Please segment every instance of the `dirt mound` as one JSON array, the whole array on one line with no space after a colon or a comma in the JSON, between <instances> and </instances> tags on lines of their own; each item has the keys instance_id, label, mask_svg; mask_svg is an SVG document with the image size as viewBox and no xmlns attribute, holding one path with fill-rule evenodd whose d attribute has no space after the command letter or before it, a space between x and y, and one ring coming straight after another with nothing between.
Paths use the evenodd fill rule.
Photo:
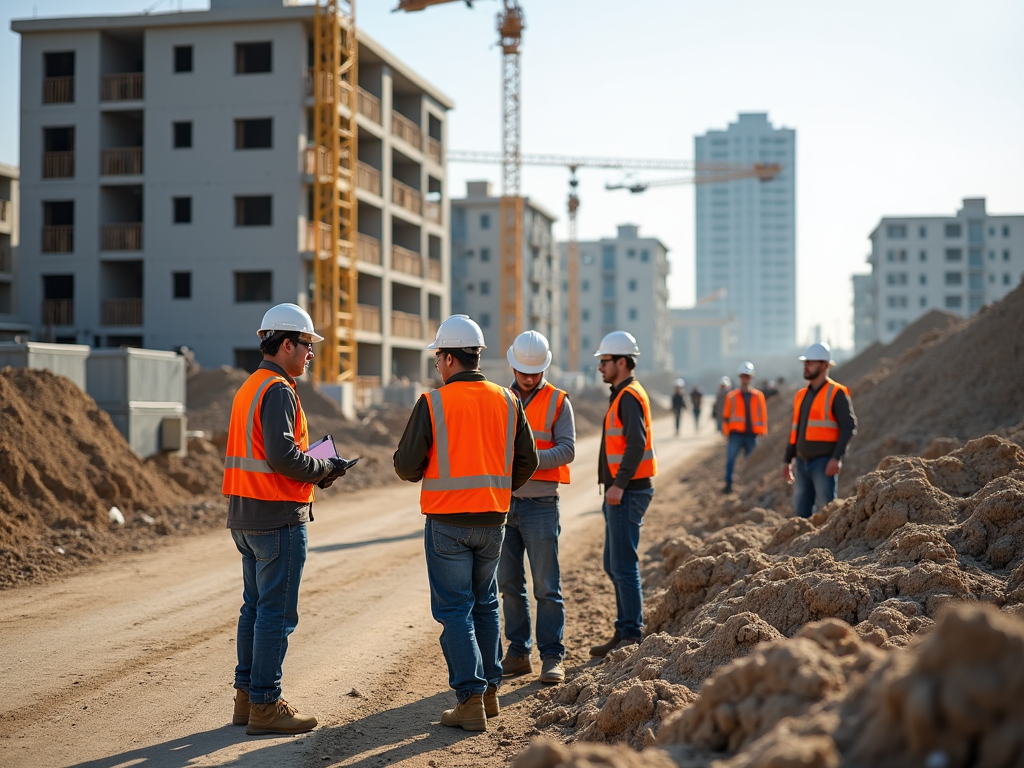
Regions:
<instances>
[{"instance_id":1,"label":"dirt mound","mask_svg":"<svg viewBox=\"0 0 1024 768\"><path fill-rule=\"evenodd\" d=\"M142 461L130 448L104 412L72 382L47 371L9 368L0 371L0 524L0 587L63 570L76 563L91 560L105 553L135 546L133 530L140 529L166 534L213 515L217 505L207 499L182 500L182 488L149 463ZM125 525L111 524L109 509L116 506L125 517Z\"/></svg>"},{"instance_id":2,"label":"dirt mound","mask_svg":"<svg viewBox=\"0 0 1024 768\"><path fill-rule=\"evenodd\" d=\"M675 768L675 763L664 753L659 750L648 750L641 755L634 751L623 747L599 748L584 745L571 749L553 741L537 740L512 763L514 768Z\"/></svg>"}]
</instances>

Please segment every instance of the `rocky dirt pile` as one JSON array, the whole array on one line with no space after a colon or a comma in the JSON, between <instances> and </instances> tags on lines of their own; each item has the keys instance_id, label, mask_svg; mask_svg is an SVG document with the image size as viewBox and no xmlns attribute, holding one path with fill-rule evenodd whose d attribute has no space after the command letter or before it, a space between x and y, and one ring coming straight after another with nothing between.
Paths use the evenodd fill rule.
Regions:
<instances>
[{"instance_id":1,"label":"rocky dirt pile","mask_svg":"<svg viewBox=\"0 0 1024 768\"><path fill-rule=\"evenodd\" d=\"M678 535L661 546L661 557L645 567L644 585L657 591L647 605L647 635L640 646L611 653L605 663L577 670L563 686L538 694L537 725L571 741L625 742L638 749L655 744L667 716L694 703L706 680L717 668L749 653L757 644L796 636L809 623L834 618L851 625L863 643L883 649L907 647L916 635L930 630L944 608L956 602L983 602L1012 611L1024 610L1024 449L1008 440L989 435L940 458L891 457L862 479L856 496L833 503L809 521L788 518L772 510L746 507L738 500L711 514L702 499L687 499L694 491L682 482L668 488L658 504L691 503ZM802 665L799 660L790 663L795 678Z\"/></svg>"},{"instance_id":2,"label":"rocky dirt pile","mask_svg":"<svg viewBox=\"0 0 1024 768\"><path fill-rule=\"evenodd\" d=\"M108 552L129 548L151 534L158 535L202 525L221 514L219 505L211 499L192 498L192 492L135 455L105 413L71 381L46 371L5 368L0 375L0 588L55 573ZM115 506L123 513L125 525L111 524L108 510Z\"/></svg>"}]
</instances>

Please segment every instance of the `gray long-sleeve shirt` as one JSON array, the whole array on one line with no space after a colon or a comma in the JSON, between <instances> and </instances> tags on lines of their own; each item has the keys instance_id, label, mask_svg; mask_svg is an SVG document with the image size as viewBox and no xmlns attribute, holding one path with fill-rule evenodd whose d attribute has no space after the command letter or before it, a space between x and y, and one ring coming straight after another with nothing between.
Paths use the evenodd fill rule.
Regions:
<instances>
[{"instance_id":1,"label":"gray long-sleeve shirt","mask_svg":"<svg viewBox=\"0 0 1024 768\"><path fill-rule=\"evenodd\" d=\"M552 441L556 444L551 448L538 450L539 463L537 469L542 470L551 469L571 463L575 457L575 430L574 415L570 401L567 395L552 427ZM558 495L559 482L553 481L531 479L512 494L519 498L534 498L546 496ZM545 384L543 378L534 389L525 398L515 383L510 387L511 391L519 397L525 408Z\"/></svg>"},{"instance_id":2,"label":"gray long-sleeve shirt","mask_svg":"<svg viewBox=\"0 0 1024 768\"><path fill-rule=\"evenodd\" d=\"M639 490L653 487L652 478L632 478L643 459L647 441L647 428L642 404L637 398L626 395L619 400L618 416L623 426L623 433L626 439L626 447L616 476L612 478L606 457L604 427L605 422L602 422L602 438L599 456L599 483L606 488L615 485L626 490ZM614 401L620 391L634 381L635 377L631 377L611 388L610 403Z\"/></svg>"},{"instance_id":3,"label":"gray long-sleeve shirt","mask_svg":"<svg viewBox=\"0 0 1024 768\"><path fill-rule=\"evenodd\" d=\"M334 468L329 460L312 458L301 452L295 442L295 431L298 418L298 400L291 386L278 382L270 385L264 394L256 419L260 419L267 462L274 471L290 479L301 482L316 483L328 475ZM271 501L231 495L229 499L227 527L231 529L264 530L313 521L312 505L291 501ZM280 366L266 360L259 367L273 372L292 382L291 378Z\"/></svg>"},{"instance_id":4,"label":"gray long-sleeve shirt","mask_svg":"<svg viewBox=\"0 0 1024 768\"><path fill-rule=\"evenodd\" d=\"M827 456L841 461L849 444L856 432L857 423L852 403L845 393L840 390L835 393L832 404L832 416L839 426L839 437L836 442L820 441L811 441L806 439L806 427L812 402L824 383L817 388L808 387L808 391L803 399L798 419L797 444L787 444L784 461L787 465L796 456L806 461Z\"/></svg>"}]
</instances>

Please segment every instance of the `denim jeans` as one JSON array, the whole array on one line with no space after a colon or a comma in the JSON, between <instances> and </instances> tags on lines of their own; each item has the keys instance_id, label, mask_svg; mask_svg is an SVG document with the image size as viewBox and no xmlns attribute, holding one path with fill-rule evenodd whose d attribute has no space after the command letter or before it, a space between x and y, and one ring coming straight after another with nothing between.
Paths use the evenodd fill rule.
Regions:
<instances>
[{"instance_id":1,"label":"denim jeans","mask_svg":"<svg viewBox=\"0 0 1024 768\"><path fill-rule=\"evenodd\" d=\"M675 434L678 435L680 431L681 424L683 411L682 409L673 409L674 416L675 422Z\"/></svg>"},{"instance_id":2,"label":"denim jeans","mask_svg":"<svg viewBox=\"0 0 1024 768\"><path fill-rule=\"evenodd\" d=\"M561 590L558 557L558 537L560 532L558 495L528 498L512 498L498 568L498 584L502 599L505 635L509 642L508 655L529 656L531 648L531 630L530 611L527 593L524 553L529 559L537 610L536 639L541 658L564 658L565 652L563 641L565 614Z\"/></svg>"},{"instance_id":3,"label":"denim jeans","mask_svg":"<svg viewBox=\"0 0 1024 768\"><path fill-rule=\"evenodd\" d=\"M831 456L824 456L804 461L798 457L794 459L794 488L793 507L795 516L808 519L815 510L820 510L829 502L836 498L838 475L830 477L824 473Z\"/></svg>"},{"instance_id":4,"label":"denim jeans","mask_svg":"<svg viewBox=\"0 0 1024 768\"><path fill-rule=\"evenodd\" d=\"M753 434L741 433L731 433L728 437L726 470L725 481L726 485L731 485L732 481L735 462L738 454L742 451L746 457L753 451L757 443L757 436Z\"/></svg>"},{"instance_id":5,"label":"denim jeans","mask_svg":"<svg viewBox=\"0 0 1024 768\"><path fill-rule=\"evenodd\" d=\"M242 557L243 599L237 630L236 647L238 663L235 672L235 688L248 691L251 703L262 704L273 702L282 697L281 683L283 662L288 646L288 638L298 623L297 605L299 588L307 549L307 535L305 523L268 530L231 530L232 537Z\"/></svg>"},{"instance_id":6,"label":"denim jeans","mask_svg":"<svg viewBox=\"0 0 1024 768\"><path fill-rule=\"evenodd\" d=\"M450 687L455 690L460 704L472 695L484 693L489 684L500 685L502 677L500 627L496 574L505 526L467 527L444 524L428 518L425 525L424 541L433 618L444 627L439 641L448 666Z\"/></svg>"},{"instance_id":7,"label":"denim jeans","mask_svg":"<svg viewBox=\"0 0 1024 768\"><path fill-rule=\"evenodd\" d=\"M612 581L615 589L617 616L615 628L623 638L638 637L642 636L643 618L643 603L638 552L640 533L644 515L653 497L654 489L624 490L620 505L602 504L605 523L604 569Z\"/></svg>"}]
</instances>

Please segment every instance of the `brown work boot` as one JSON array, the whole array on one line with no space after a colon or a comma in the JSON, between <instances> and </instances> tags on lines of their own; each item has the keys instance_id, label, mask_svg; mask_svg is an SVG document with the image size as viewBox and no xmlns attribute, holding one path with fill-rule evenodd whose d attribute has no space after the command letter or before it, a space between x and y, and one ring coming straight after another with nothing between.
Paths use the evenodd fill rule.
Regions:
<instances>
[{"instance_id":1,"label":"brown work boot","mask_svg":"<svg viewBox=\"0 0 1024 768\"><path fill-rule=\"evenodd\" d=\"M251 735L256 735L276 733L287 734L295 734L308 732L316 726L318 722L315 716L298 713L295 707L288 704L284 699L280 699L263 705L251 704L246 734Z\"/></svg>"},{"instance_id":2,"label":"brown work boot","mask_svg":"<svg viewBox=\"0 0 1024 768\"><path fill-rule=\"evenodd\" d=\"M622 638L617 629L610 640L603 644L590 647L590 655L596 657L603 657L616 647Z\"/></svg>"},{"instance_id":3,"label":"brown work boot","mask_svg":"<svg viewBox=\"0 0 1024 768\"><path fill-rule=\"evenodd\" d=\"M483 695L483 699L486 716L489 718L497 716L500 712L499 702L497 692L497 686L493 685L489 685Z\"/></svg>"},{"instance_id":4,"label":"brown work boot","mask_svg":"<svg viewBox=\"0 0 1024 768\"><path fill-rule=\"evenodd\" d=\"M486 713L482 694L473 694L465 701L453 709L444 711L441 716L441 723L447 726L460 727L468 731L486 731L487 727L486 720Z\"/></svg>"},{"instance_id":5,"label":"brown work boot","mask_svg":"<svg viewBox=\"0 0 1024 768\"><path fill-rule=\"evenodd\" d=\"M234 700L234 707L232 720L232 724L237 725L247 725L249 721L250 703L248 692L237 688Z\"/></svg>"},{"instance_id":6,"label":"brown work boot","mask_svg":"<svg viewBox=\"0 0 1024 768\"><path fill-rule=\"evenodd\" d=\"M539 679L541 683L555 684L562 683L565 678L565 672L560 658L556 657L548 657L542 659L542 671Z\"/></svg>"},{"instance_id":7,"label":"brown work boot","mask_svg":"<svg viewBox=\"0 0 1024 768\"><path fill-rule=\"evenodd\" d=\"M533 672L533 668L532 661L529 655L523 656L519 656L510 654L505 656L501 663L503 676L516 676Z\"/></svg>"}]
</instances>

